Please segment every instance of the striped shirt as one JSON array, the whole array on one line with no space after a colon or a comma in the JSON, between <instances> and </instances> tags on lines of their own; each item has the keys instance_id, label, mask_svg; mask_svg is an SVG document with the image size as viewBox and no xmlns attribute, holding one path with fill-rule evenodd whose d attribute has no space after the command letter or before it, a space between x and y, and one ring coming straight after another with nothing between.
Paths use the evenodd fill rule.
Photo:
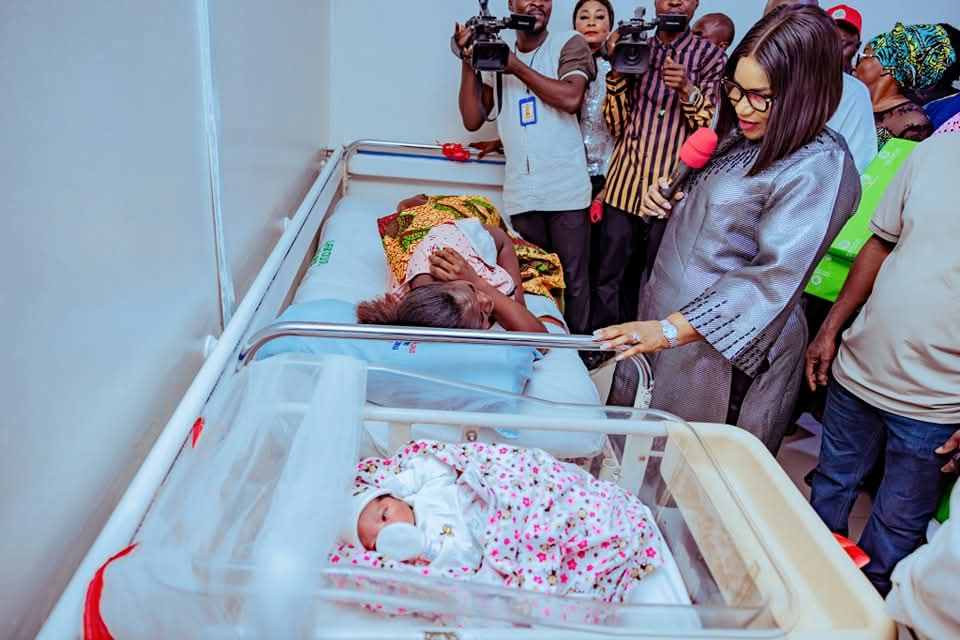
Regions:
<instances>
[{"instance_id":1,"label":"striped shirt","mask_svg":"<svg viewBox=\"0 0 960 640\"><path fill-rule=\"evenodd\" d=\"M688 30L670 45L663 44L656 36L651 37L650 69L641 76L621 76L615 79L607 76L607 93L603 108L605 121L617 142L610 160L607 176L605 202L618 209L639 215L643 196L661 177L667 177L676 164L680 148L686 139L695 129L711 125L719 86L726 62L724 52L707 40L696 37ZM666 87L660 70L668 57L685 66L690 82L698 89L699 95L692 104L684 104L678 91Z\"/></svg>"}]
</instances>

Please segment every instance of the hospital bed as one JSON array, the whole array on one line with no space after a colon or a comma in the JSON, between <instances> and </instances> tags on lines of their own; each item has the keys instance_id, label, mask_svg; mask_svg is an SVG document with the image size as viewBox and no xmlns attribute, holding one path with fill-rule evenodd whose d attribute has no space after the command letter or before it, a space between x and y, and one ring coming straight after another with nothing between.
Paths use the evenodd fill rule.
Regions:
<instances>
[{"instance_id":1,"label":"hospital bed","mask_svg":"<svg viewBox=\"0 0 960 640\"><path fill-rule=\"evenodd\" d=\"M369 400L363 408L363 419L388 425L388 447L412 434L414 424L457 425L464 440L474 437L480 429L590 433L600 437L620 432L624 444L611 477L636 491L657 513L657 522L669 544L677 572L663 572L677 600L639 605L639 620L655 620L659 613L679 612L695 629L649 624L647 636L641 628L552 626L550 633L562 637L676 637L893 638L893 626L882 614L882 603L761 444L743 432L723 425L689 425L655 412L599 406L595 388L581 384L578 392L590 397L584 405L562 405L557 397L542 400L462 383L431 380L468 400L467 409L443 410L405 396ZM498 202L503 167L497 160L456 163L443 160L439 147L367 141L332 152L316 182L293 218L171 419L43 627L40 638L78 637L89 584L106 560L136 540L173 479L190 466L191 443L198 436L198 418L221 404L237 381L241 353L252 351L251 337L274 322L283 310L303 300L311 283L311 261L321 261L335 222L351 201L393 203L416 192L477 193ZM385 627L367 617L338 613L335 618L349 623L341 627L323 624L312 627L315 637L500 638L504 628L432 628L410 621ZM543 629L522 617L523 608L497 614L516 637L542 637ZM583 336L531 336L530 340L552 341L550 351L576 358L573 350L586 347ZM315 613L344 596L331 597L329 584L343 584L328 573L318 581ZM389 386L402 388L401 380L421 380L429 377L372 365L369 371L394 380ZM426 330L414 337L420 342L469 339L453 330ZM462 602L500 602L494 594L468 592ZM476 341L519 340L515 335L497 336L490 332ZM630 374L637 380L648 374L639 363ZM311 367L324 358L301 356ZM324 326L303 329L323 335ZM248 367L269 366L273 357ZM239 627L225 627L219 633L239 632Z\"/></svg>"}]
</instances>

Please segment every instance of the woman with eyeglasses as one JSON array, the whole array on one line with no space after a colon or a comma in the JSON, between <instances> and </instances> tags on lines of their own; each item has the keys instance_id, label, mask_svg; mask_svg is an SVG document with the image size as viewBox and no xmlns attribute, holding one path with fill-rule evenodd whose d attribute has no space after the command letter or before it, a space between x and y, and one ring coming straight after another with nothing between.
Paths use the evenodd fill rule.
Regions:
<instances>
[{"instance_id":1,"label":"woman with eyeglasses","mask_svg":"<svg viewBox=\"0 0 960 640\"><path fill-rule=\"evenodd\" d=\"M807 328L798 300L813 270L860 201L860 179L843 137L824 126L839 104L842 88L842 56L833 21L817 7L791 6L770 13L752 28L728 60L717 129L721 142L712 160L686 184L686 194L670 203L652 188L644 200L645 214L671 218L651 276L641 299L641 316L650 319L617 325L596 332L596 339L612 349L622 349L619 358L639 353L652 354L655 384L651 407L668 411L688 420L735 424L755 434L772 452L777 450L788 425L799 388Z\"/></svg>"},{"instance_id":2,"label":"woman with eyeglasses","mask_svg":"<svg viewBox=\"0 0 960 640\"><path fill-rule=\"evenodd\" d=\"M933 127L923 108L906 96L904 92L924 89L938 85L948 70L957 63L957 55L951 42L950 34L944 26L933 24L905 25L898 23L891 31L879 35L872 39L857 60L854 75L867 85L871 95L880 149L891 137L919 141L924 140L933 133Z\"/></svg>"}]
</instances>

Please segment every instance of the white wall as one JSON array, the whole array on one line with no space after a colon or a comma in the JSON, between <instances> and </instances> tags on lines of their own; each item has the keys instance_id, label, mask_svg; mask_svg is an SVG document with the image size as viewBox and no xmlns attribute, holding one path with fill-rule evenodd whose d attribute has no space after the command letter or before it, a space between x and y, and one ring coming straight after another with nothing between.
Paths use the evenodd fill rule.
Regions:
<instances>
[{"instance_id":1,"label":"white wall","mask_svg":"<svg viewBox=\"0 0 960 640\"><path fill-rule=\"evenodd\" d=\"M335 62L332 78L331 140L341 144L360 137L417 142L488 139L495 136L495 129L490 126L472 135L464 130L458 116L457 97L461 65L449 51L449 40L455 21L463 22L477 12L477 2L470 0L332 0L334 25L332 37ZM892 27L896 20L911 22L949 22L960 27L960 3L956 0L926 0L907 6L900 0L850 0L864 12L864 34L873 34ZM762 13L767 0L701 0L698 14L722 11L734 20L739 37L745 34ZM570 29L574 0L555 0L550 28L554 30ZM653 1L612 0L619 19L631 17L636 6L647 6L648 16L653 14ZM490 0L490 9L496 15L501 16L507 13L507 0ZM824 9L833 6L821 0Z\"/></svg>"},{"instance_id":2,"label":"white wall","mask_svg":"<svg viewBox=\"0 0 960 640\"><path fill-rule=\"evenodd\" d=\"M105 0L0 1L0 193L0 337L4 339L0 393L0 638L33 637L201 364L202 338L221 331L213 232L210 179L202 103L197 2L118 3ZM327 4L313 0L254 1L212 0L214 45L223 127L224 220L228 262L242 294L277 238L278 218L289 215L316 171L316 157L329 128L327 102L329 54Z\"/></svg>"},{"instance_id":3,"label":"white wall","mask_svg":"<svg viewBox=\"0 0 960 640\"><path fill-rule=\"evenodd\" d=\"M200 362L199 338L218 329L217 286L209 218L209 192L202 132L193 9L188 3L41 2L0 3L0 120L4 129L0 183L3 229L0 254L0 335L4 340L0 394L0 509L4 529L0 539L0 638L30 637L83 555Z\"/></svg>"},{"instance_id":4,"label":"white wall","mask_svg":"<svg viewBox=\"0 0 960 640\"><path fill-rule=\"evenodd\" d=\"M291 214L306 193L318 173L318 149L326 142L329 126L329 11L329 2L312 0L225 0L216 4L213 28L215 72L220 96L223 134L222 157L223 212L226 249L238 301L242 298L282 231L281 219Z\"/></svg>"}]
</instances>

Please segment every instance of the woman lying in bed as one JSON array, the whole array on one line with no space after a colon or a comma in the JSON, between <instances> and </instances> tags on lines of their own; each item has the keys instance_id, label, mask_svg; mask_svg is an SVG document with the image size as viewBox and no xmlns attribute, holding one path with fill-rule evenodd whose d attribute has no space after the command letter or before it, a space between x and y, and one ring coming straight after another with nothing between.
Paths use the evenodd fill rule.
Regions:
<instances>
[{"instance_id":1,"label":"woman lying in bed","mask_svg":"<svg viewBox=\"0 0 960 640\"><path fill-rule=\"evenodd\" d=\"M487 329L496 324L509 331L547 332L546 323L562 329L563 325L559 310L553 300L563 289L562 272L558 259L508 232L492 204L486 198L419 195L398 203L397 212L378 221L391 272L390 292L383 297L360 303L357 313L359 323L477 329ZM524 289L538 297L535 314L527 307Z\"/></svg>"}]
</instances>

